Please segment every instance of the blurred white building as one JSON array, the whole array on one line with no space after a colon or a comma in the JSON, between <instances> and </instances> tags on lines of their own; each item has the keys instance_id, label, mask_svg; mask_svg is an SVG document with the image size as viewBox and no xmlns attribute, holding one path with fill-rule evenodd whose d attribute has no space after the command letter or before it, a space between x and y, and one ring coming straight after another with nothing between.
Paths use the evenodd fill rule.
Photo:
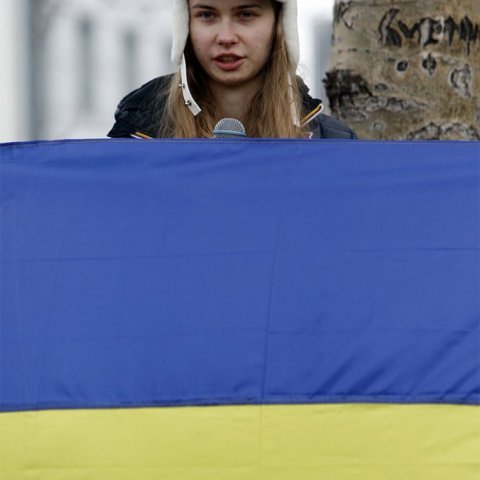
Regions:
<instances>
[{"instance_id":1,"label":"blurred white building","mask_svg":"<svg viewBox=\"0 0 480 480\"><path fill-rule=\"evenodd\" d=\"M103 137L113 124L113 113L118 102L125 94L156 76L174 71L170 61L171 31L170 27L171 0L0 0L0 35L1 47L0 74L1 99L0 141L39 139ZM322 95L322 75L328 66L333 0L324 1L320 4L314 0L299 0L302 59L299 71L316 95Z\"/></svg>"},{"instance_id":2,"label":"blurred white building","mask_svg":"<svg viewBox=\"0 0 480 480\"><path fill-rule=\"evenodd\" d=\"M115 106L121 97L140 84L171 69L169 58L170 40L170 21L169 0L0 0L6 4L10 18L15 24L9 44L10 58L7 74L10 78L6 101L12 103L10 95L16 100L10 108L13 112L9 129L16 139L38 138L93 137L103 136L110 126Z\"/></svg>"}]
</instances>

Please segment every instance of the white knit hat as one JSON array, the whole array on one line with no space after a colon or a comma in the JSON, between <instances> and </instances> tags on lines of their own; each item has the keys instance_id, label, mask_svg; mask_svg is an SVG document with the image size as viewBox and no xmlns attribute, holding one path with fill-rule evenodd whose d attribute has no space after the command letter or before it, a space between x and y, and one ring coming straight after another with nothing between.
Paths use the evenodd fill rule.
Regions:
<instances>
[{"instance_id":1,"label":"white knit hat","mask_svg":"<svg viewBox=\"0 0 480 480\"><path fill-rule=\"evenodd\" d=\"M173 20L172 24L173 38L171 56L172 64L181 65L183 55L189 32L189 21L188 0L173 0ZM299 40L297 20L297 0L276 0L284 5L283 20L287 49L291 60L294 65L298 67L299 57Z\"/></svg>"}]
</instances>

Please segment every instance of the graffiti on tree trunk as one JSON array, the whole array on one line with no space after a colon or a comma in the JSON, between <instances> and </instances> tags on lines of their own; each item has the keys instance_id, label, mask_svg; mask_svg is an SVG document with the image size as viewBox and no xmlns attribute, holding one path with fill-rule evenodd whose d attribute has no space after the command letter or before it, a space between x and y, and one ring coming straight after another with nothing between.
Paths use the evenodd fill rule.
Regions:
<instances>
[{"instance_id":1,"label":"graffiti on tree trunk","mask_svg":"<svg viewBox=\"0 0 480 480\"><path fill-rule=\"evenodd\" d=\"M378 28L381 43L385 46L390 46L401 47L406 39L416 39L418 45L422 47L439 44L443 40L451 47L456 37L464 43L467 54L470 55L472 45L480 41L480 24L474 24L468 16L465 16L458 22L450 16L446 18L443 17L435 18L426 17L421 19L410 26L398 19L395 26L394 22L400 11L398 8L392 8L385 13Z\"/></svg>"},{"instance_id":2,"label":"graffiti on tree trunk","mask_svg":"<svg viewBox=\"0 0 480 480\"><path fill-rule=\"evenodd\" d=\"M480 39L480 20L478 16L478 0L460 0L454 9L448 0L430 2L403 0L393 1L361 0L335 1L332 69L326 75L324 82L333 115L346 121L362 138L401 139L480 139L480 102L478 92L480 85L479 67Z\"/></svg>"},{"instance_id":3,"label":"graffiti on tree trunk","mask_svg":"<svg viewBox=\"0 0 480 480\"><path fill-rule=\"evenodd\" d=\"M381 43L386 46L402 47L406 40L416 39L418 45L422 47L438 44L444 40L448 46L452 46L456 38L464 43L467 54L471 52L472 44L480 43L480 25L471 20L468 15L464 15L462 19L458 21L451 16L445 17L424 17L410 25L406 22L397 18L400 12L400 8L390 8L383 16L378 27ZM354 29L351 8L351 1L336 2L334 10L334 23L342 22L349 29Z\"/></svg>"}]
</instances>

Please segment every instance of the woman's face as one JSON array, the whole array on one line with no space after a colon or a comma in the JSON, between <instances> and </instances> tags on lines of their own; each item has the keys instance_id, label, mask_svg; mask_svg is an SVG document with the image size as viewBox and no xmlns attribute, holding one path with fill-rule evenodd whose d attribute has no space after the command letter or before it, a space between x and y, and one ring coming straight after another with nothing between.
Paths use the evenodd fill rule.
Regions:
<instances>
[{"instance_id":1,"label":"woman's face","mask_svg":"<svg viewBox=\"0 0 480 480\"><path fill-rule=\"evenodd\" d=\"M275 24L275 13L271 0L188 0L190 17L190 38L194 53L200 64L213 82L225 86L235 86L244 85L257 80L271 53L274 36Z\"/></svg>"}]
</instances>

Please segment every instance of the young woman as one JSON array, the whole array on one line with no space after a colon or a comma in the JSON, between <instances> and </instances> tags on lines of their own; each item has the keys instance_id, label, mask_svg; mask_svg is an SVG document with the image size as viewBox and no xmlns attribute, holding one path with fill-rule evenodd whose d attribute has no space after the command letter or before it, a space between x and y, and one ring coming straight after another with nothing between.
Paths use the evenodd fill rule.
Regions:
<instances>
[{"instance_id":1,"label":"young woman","mask_svg":"<svg viewBox=\"0 0 480 480\"><path fill-rule=\"evenodd\" d=\"M248 137L293 138L356 138L354 133L342 123L320 113L321 102L310 97L308 89L295 72L299 62L299 49L296 0L174 0L172 61L181 68L178 73L155 79L128 95L121 101L115 114L116 122L108 135L112 137L169 138L211 138L216 123L223 118L235 118L243 123Z\"/></svg>"}]
</instances>

